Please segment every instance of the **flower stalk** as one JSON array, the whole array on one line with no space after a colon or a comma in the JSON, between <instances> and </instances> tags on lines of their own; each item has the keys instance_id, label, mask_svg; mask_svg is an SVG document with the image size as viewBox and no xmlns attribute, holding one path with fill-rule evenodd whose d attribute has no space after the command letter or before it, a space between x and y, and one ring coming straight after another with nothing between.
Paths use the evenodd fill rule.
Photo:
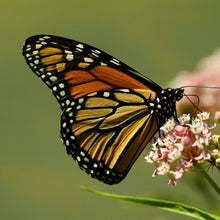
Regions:
<instances>
[{"instance_id":1,"label":"flower stalk","mask_svg":"<svg viewBox=\"0 0 220 220\"><path fill-rule=\"evenodd\" d=\"M208 182L218 194L219 196L220 194L220 188L218 186L214 181L205 170L200 164L196 164L196 166L202 174L206 179Z\"/></svg>"}]
</instances>

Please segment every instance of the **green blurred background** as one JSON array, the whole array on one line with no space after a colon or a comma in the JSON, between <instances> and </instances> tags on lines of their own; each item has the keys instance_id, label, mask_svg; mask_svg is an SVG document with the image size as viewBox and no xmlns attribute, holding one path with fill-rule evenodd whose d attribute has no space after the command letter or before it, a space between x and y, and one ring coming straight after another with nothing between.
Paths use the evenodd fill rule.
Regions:
<instances>
[{"instance_id":1,"label":"green blurred background","mask_svg":"<svg viewBox=\"0 0 220 220\"><path fill-rule=\"evenodd\" d=\"M175 188L167 184L167 177L151 177L154 167L145 163L144 158L146 152L141 155L125 180L118 185L108 186L91 178L81 171L71 158L66 155L65 148L59 138L59 119L61 112L57 103L46 86L31 72L22 56L22 45L27 37L37 34L50 34L78 40L97 47L109 53L164 86L181 70L187 70L192 71L200 59L212 53L214 49L220 47L220 0L187 0L183 1L167 0L152 1L148 0L122 0L102 1L92 0L32 1L28 0L14 1L1 0L0 18L1 36L0 64L1 68L1 115L0 188L0 219L13 220L64 219L62 220L83 219L153 219L157 220L176 219L191 219L151 207L147 207L106 198L84 191L79 186L83 185L98 190L120 194L165 199L182 202L215 213L219 206L219 199L200 174L192 171L179 181ZM214 170L210 170L210 175L219 183L219 174Z\"/></svg>"}]
</instances>

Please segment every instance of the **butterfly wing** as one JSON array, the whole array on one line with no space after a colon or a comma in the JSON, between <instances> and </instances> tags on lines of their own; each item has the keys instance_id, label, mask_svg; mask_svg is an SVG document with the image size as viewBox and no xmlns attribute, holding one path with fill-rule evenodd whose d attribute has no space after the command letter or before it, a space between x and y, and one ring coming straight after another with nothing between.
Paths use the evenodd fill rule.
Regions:
<instances>
[{"instance_id":1,"label":"butterfly wing","mask_svg":"<svg viewBox=\"0 0 220 220\"><path fill-rule=\"evenodd\" d=\"M71 154L78 163L80 167L92 176L106 183L111 184L120 182L125 176L150 139L158 129L158 124L156 116L150 114L150 110L146 104L149 99L153 99L153 93L137 89L133 90L118 89L108 92L100 92L89 94L80 99L70 108L65 109L61 118L61 136L67 148L67 152ZM145 96L141 95L145 92Z\"/></svg>"},{"instance_id":2,"label":"butterfly wing","mask_svg":"<svg viewBox=\"0 0 220 220\"><path fill-rule=\"evenodd\" d=\"M151 138L155 133L161 123L159 119L156 115L152 115L149 107L149 103L155 100L157 93L160 93L162 89L151 80L143 76L125 64L113 57L98 49L82 43L64 38L47 35L38 35L27 39L23 49L23 53L29 66L49 87L60 104L63 111L61 118L61 136L66 146L68 153L78 162L79 166L92 176L108 184L112 184L120 182L126 175L135 161Z\"/></svg>"}]
</instances>

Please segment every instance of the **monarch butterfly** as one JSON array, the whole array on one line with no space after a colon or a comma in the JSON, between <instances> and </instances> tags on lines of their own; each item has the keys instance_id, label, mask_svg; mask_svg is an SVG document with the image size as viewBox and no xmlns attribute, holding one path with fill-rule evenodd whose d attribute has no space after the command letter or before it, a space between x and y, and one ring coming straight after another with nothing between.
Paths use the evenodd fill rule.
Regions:
<instances>
[{"instance_id":1,"label":"monarch butterfly","mask_svg":"<svg viewBox=\"0 0 220 220\"><path fill-rule=\"evenodd\" d=\"M183 88L171 89L163 89L153 81L139 73L117 59L96 48L80 42L50 35L36 35L27 39L23 48L23 54L27 63L30 67L52 91L59 103L62 110L60 130L62 140L66 147L67 153L71 155L78 164L80 168L93 177L107 184L117 184L125 177L136 160L147 144L162 125L172 116L176 117L176 101L180 101L184 94Z\"/></svg>"}]
</instances>

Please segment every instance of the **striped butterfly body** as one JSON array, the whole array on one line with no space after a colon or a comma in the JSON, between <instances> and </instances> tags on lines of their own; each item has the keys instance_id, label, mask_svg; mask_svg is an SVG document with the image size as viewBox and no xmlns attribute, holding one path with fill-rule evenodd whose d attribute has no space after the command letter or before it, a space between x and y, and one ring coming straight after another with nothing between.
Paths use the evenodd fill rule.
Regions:
<instances>
[{"instance_id":1,"label":"striped butterfly body","mask_svg":"<svg viewBox=\"0 0 220 220\"><path fill-rule=\"evenodd\" d=\"M158 130L165 122L169 118L176 115L176 101L179 101L183 95L183 89L163 89L155 83L115 58L98 49L76 41L54 36L46 35L37 35L27 39L23 49L23 54L27 63L30 67L42 80L51 90L58 101L63 112L61 118L61 137L66 147L67 151L78 164L80 168L84 170L93 177L107 184L117 184L124 178L136 160L147 144Z\"/></svg>"}]
</instances>

